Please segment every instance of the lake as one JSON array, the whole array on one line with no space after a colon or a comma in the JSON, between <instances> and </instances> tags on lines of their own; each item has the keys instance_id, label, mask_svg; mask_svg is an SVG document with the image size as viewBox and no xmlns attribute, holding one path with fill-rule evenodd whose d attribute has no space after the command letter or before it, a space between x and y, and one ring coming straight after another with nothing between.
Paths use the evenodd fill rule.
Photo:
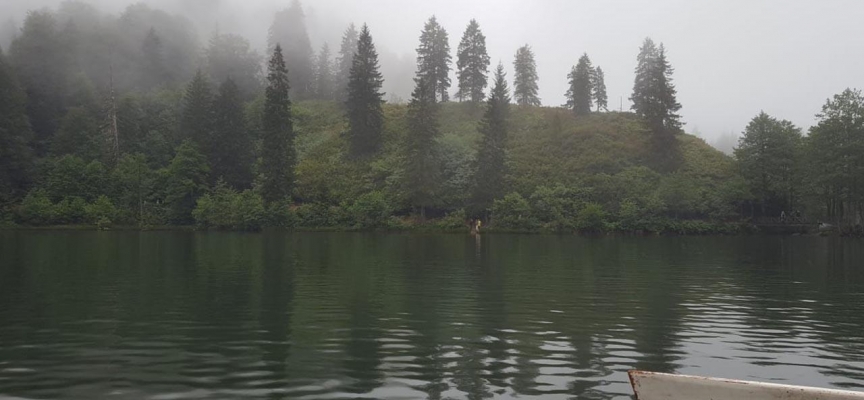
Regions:
<instances>
[{"instance_id":1,"label":"lake","mask_svg":"<svg viewBox=\"0 0 864 400\"><path fill-rule=\"evenodd\" d=\"M859 390L864 388L864 240L805 237L591 237L527 235L485 235L481 238L453 234L117 232L7 231L0 235L0 397L24 398L119 399L279 398L302 399L368 398L372 399L461 398L627 399L632 395L625 372L631 368Z\"/></svg>"}]
</instances>

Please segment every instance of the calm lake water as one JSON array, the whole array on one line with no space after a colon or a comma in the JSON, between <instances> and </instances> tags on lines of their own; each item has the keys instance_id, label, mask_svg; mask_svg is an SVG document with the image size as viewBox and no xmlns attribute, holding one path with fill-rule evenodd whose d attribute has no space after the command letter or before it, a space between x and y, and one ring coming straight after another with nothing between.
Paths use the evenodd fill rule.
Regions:
<instances>
[{"instance_id":1,"label":"calm lake water","mask_svg":"<svg viewBox=\"0 0 864 400\"><path fill-rule=\"evenodd\" d=\"M125 399L278 398L470 399L491 398L607 399L631 397L626 371L631 368L864 390L864 240L791 237L625 238L519 235L487 235L478 240L467 235L314 233L72 232L0 232L0 397L25 398Z\"/></svg>"}]
</instances>

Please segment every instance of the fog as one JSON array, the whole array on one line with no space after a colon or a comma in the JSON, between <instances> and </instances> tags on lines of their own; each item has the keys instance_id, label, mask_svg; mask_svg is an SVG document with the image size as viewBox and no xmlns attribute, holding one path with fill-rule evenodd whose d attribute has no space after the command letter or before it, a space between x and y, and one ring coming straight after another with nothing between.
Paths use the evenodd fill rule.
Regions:
<instances>
[{"instance_id":1,"label":"fog","mask_svg":"<svg viewBox=\"0 0 864 400\"><path fill-rule=\"evenodd\" d=\"M743 0L716 2L697 2L690 0L643 1L639 0L593 2L564 0L449 0L427 1L383 0L305 0L304 5L310 37L316 50L325 41L338 50L340 35L349 22L368 23L379 51L389 99L408 98L413 84L414 53L424 21L434 14L448 31L453 56L468 20L476 18L484 31L493 65L501 60L510 72L516 48L529 43L536 53L542 104L555 107L564 103L568 71L584 51L605 71L610 109L628 109L637 49L646 35L665 44L673 68L686 131L696 132L710 142L743 130L749 120L762 110L776 117L790 120L806 130L827 98L847 87L864 87L864 24L859 20L864 13L864 2L852 0L792 1ZM263 52L273 12L289 5L291 0L147 0L151 6L187 16L195 25L203 42L214 31L242 34ZM26 10L60 5L60 0L3 0L0 24L19 27ZM127 0L91 0L105 12L116 13L135 1Z\"/></svg>"}]
</instances>

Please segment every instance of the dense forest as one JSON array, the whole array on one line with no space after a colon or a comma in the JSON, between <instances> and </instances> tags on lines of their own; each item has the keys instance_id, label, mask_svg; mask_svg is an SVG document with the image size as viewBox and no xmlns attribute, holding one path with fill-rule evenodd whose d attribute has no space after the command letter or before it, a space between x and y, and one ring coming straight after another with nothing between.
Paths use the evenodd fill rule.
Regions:
<instances>
[{"instance_id":1,"label":"dense forest","mask_svg":"<svg viewBox=\"0 0 864 400\"><path fill-rule=\"evenodd\" d=\"M492 67L480 21L471 19L453 51L448 31L432 16L418 31L416 85L408 103L386 102L373 28L362 24L346 26L339 46L312 49L301 2L273 15L266 49L255 50L244 37L218 31L202 42L184 18L136 3L117 16L105 14L84 2L66 1L55 10L31 11L0 53L0 226L82 225L152 227L177 225L219 229L306 228L373 229L464 229L468 219L481 219L490 229L568 232L736 232L754 223L833 223L845 231L860 231L864 209L864 95L850 88L827 100L809 132L763 112L753 117L730 157L683 131L670 60L663 44L646 39L636 53L630 112L609 112L604 72L584 53L571 68L564 106L541 107L535 55L530 44L513 50L514 77L507 77L502 64Z\"/></svg>"}]
</instances>

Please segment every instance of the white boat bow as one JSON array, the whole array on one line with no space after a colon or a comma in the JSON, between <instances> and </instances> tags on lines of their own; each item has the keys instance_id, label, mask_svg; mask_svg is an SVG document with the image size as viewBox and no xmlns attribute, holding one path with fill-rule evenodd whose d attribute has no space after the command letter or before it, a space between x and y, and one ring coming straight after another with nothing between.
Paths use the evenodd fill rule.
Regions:
<instances>
[{"instance_id":1,"label":"white boat bow","mask_svg":"<svg viewBox=\"0 0 864 400\"><path fill-rule=\"evenodd\" d=\"M637 400L781 400L864 400L864 392L849 391L748 381L713 378L632 370L628 373Z\"/></svg>"}]
</instances>

